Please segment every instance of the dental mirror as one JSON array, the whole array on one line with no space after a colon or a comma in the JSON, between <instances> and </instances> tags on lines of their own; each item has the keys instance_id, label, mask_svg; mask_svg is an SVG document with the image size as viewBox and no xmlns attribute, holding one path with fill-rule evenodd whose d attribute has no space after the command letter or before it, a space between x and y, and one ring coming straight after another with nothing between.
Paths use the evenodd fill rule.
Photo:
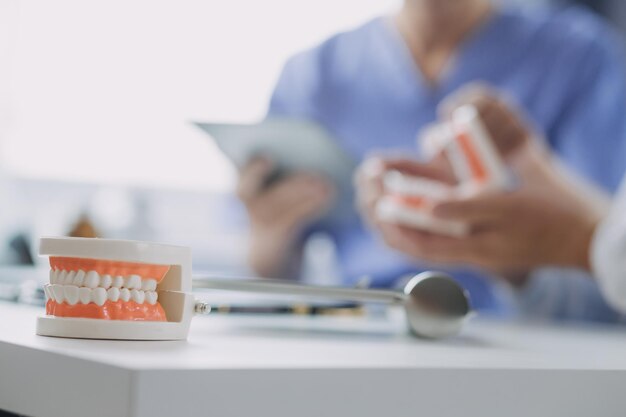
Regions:
<instances>
[{"instance_id":1,"label":"dental mirror","mask_svg":"<svg viewBox=\"0 0 626 417\"><path fill-rule=\"evenodd\" d=\"M411 333L419 337L433 339L444 338L458 334L471 311L468 294L459 284L446 274L430 271L418 274L409 280L402 291L352 288L344 287L314 286L275 280L255 279L246 280L215 278L194 279L193 284L194 288L273 294L278 294L361 302L374 302L403 306ZM196 303L196 312L205 313L210 310L204 302Z\"/></svg>"}]
</instances>

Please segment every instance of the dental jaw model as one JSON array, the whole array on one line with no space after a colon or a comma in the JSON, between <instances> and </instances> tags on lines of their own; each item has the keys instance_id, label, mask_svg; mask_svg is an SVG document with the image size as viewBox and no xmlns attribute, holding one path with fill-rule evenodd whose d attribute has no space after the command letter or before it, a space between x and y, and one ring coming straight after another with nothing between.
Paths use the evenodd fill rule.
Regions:
<instances>
[{"instance_id":1,"label":"dental jaw model","mask_svg":"<svg viewBox=\"0 0 626 417\"><path fill-rule=\"evenodd\" d=\"M430 129L421 142L424 154L431 158L443 156L451 166L458 183L451 185L429 179L410 176L397 171L389 171L384 178L385 196L380 200L376 208L378 217L384 221L405 225L439 234L461 237L467 233L467 228L464 223L440 220L432 216L432 210L438 202L457 197L466 197L483 192L505 190L512 186L512 177L485 128L476 109L472 106L465 106L454 111L451 122L441 123Z\"/></svg>"},{"instance_id":2,"label":"dental jaw model","mask_svg":"<svg viewBox=\"0 0 626 417\"><path fill-rule=\"evenodd\" d=\"M426 137L422 144L425 153L434 156L441 153L449 160L458 182L458 192L462 197L486 191L500 191L510 188L513 182L511 174L501 157L492 139L485 128L476 109L472 106L464 106L456 110L453 114L451 122L442 125L441 136L434 135L430 137Z\"/></svg>"},{"instance_id":3,"label":"dental jaw model","mask_svg":"<svg viewBox=\"0 0 626 417\"><path fill-rule=\"evenodd\" d=\"M454 236L462 236L467 232L465 223L437 219L431 214L432 210L437 202L454 197L455 193L454 188L446 184L428 179L408 176L396 171L389 171L384 178L384 186L386 194L377 205L377 215L381 220L405 225L435 233Z\"/></svg>"},{"instance_id":4,"label":"dental jaw model","mask_svg":"<svg viewBox=\"0 0 626 417\"><path fill-rule=\"evenodd\" d=\"M46 297L46 315L38 319L37 334L51 336L106 339L152 340L186 339L194 309L195 301L191 293L191 250L183 247L130 241L74 238L42 238L39 254L50 256L50 283L44 286Z\"/></svg>"}]
</instances>

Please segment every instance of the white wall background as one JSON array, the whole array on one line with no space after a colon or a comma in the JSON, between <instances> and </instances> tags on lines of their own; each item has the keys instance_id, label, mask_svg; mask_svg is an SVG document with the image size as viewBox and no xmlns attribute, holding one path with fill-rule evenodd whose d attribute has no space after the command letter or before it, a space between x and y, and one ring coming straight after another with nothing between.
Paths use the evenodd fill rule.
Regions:
<instances>
[{"instance_id":1,"label":"white wall background","mask_svg":"<svg viewBox=\"0 0 626 417\"><path fill-rule=\"evenodd\" d=\"M0 65L0 93L11 90L11 111L5 112L7 103L0 101L1 114L13 116L10 121L0 118L10 129L0 152L5 166L18 177L135 185L179 187L218 191L229 190L234 181L234 171L202 134L186 123L192 119L248 122L263 117L270 93L286 58L300 49L314 45L335 32L353 27L373 17L394 10L399 0L167 0L2 0L2 18L13 33L12 55L4 52L10 75Z\"/></svg>"},{"instance_id":2,"label":"white wall background","mask_svg":"<svg viewBox=\"0 0 626 417\"><path fill-rule=\"evenodd\" d=\"M18 27L17 15L18 11L18 3L14 0L0 1L0 160L3 154L2 146L10 129L11 125L15 118L14 110L12 106L14 102L12 89L13 85L12 78L13 73L11 65L15 61ZM13 190L12 184L6 180L5 170L2 163L0 163L0 264L5 260L5 236L9 235L13 230L23 219L18 214L21 210L12 202Z\"/></svg>"},{"instance_id":3,"label":"white wall background","mask_svg":"<svg viewBox=\"0 0 626 417\"><path fill-rule=\"evenodd\" d=\"M234 171L209 144L206 137L186 123L191 119L251 122L264 116L269 96L284 61L296 51L314 45L337 31L345 30L397 8L399 0L0 0L0 211L0 243L4 232L27 231L35 242L39 236L65 233L81 213L88 213L105 237L144 239L176 243L193 247L195 267L228 269L242 263L246 232L242 216L223 194L234 184ZM2 183L3 168L19 180Z\"/></svg>"}]
</instances>

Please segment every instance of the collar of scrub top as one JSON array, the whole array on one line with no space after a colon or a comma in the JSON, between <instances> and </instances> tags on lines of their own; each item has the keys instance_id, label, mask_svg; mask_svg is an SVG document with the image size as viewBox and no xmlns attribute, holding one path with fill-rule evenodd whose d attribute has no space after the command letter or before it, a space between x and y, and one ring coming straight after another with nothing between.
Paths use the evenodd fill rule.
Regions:
<instances>
[{"instance_id":1,"label":"collar of scrub top","mask_svg":"<svg viewBox=\"0 0 626 417\"><path fill-rule=\"evenodd\" d=\"M445 69L436 86L430 85L424 78L420 69L415 62L405 41L391 18L380 18L378 31L384 47L380 49L384 53L381 57L388 67L389 73L398 75L389 78L389 82L396 82L398 91L404 91L412 96L417 93L438 101L466 83L485 78L485 75L506 71L503 67L511 64L511 54L520 52L510 47L507 34L513 30L509 22L509 15L505 9L495 6L492 12L481 25L460 44L455 55L451 57ZM490 59L484 59L486 54L500 57L497 61Z\"/></svg>"}]
</instances>

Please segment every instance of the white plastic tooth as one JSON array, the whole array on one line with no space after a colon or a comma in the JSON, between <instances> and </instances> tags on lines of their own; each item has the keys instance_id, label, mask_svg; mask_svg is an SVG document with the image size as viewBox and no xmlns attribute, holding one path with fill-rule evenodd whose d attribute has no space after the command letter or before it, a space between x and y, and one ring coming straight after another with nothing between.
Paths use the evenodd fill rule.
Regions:
<instances>
[{"instance_id":1,"label":"white plastic tooth","mask_svg":"<svg viewBox=\"0 0 626 417\"><path fill-rule=\"evenodd\" d=\"M91 301L91 289L86 287L80 287L78 293L79 295L79 299L82 304L89 304Z\"/></svg>"},{"instance_id":2,"label":"white plastic tooth","mask_svg":"<svg viewBox=\"0 0 626 417\"><path fill-rule=\"evenodd\" d=\"M142 281L141 289L144 291L155 291L156 289L157 283L156 279L152 279L150 278Z\"/></svg>"},{"instance_id":3,"label":"white plastic tooth","mask_svg":"<svg viewBox=\"0 0 626 417\"><path fill-rule=\"evenodd\" d=\"M52 269L50 271L49 280L50 284L54 284L56 283L57 271Z\"/></svg>"},{"instance_id":4,"label":"white plastic tooth","mask_svg":"<svg viewBox=\"0 0 626 417\"><path fill-rule=\"evenodd\" d=\"M110 275L106 274L105 274L100 277L100 287L102 287L106 289L110 288L112 284L112 278Z\"/></svg>"},{"instance_id":5,"label":"white plastic tooth","mask_svg":"<svg viewBox=\"0 0 626 417\"><path fill-rule=\"evenodd\" d=\"M72 283L74 284L72 285L79 287L83 286L84 280L86 275L84 270L78 270L75 275Z\"/></svg>"},{"instance_id":6,"label":"white plastic tooth","mask_svg":"<svg viewBox=\"0 0 626 417\"><path fill-rule=\"evenodd\" d=\"M138 304L143 304L145 300L145 295L144 291L134 289L130 291L131 299Z\"/></svg>"},{"instance_id":7,"label":"white plastic tooth","mask_svg":"<svg viewBox=\"0 0 626 417\"><path fill-rule=\"evenodd\" d=\"M54 300L58 303L62 303L64 300L64 292L63 285L59 284L55 284L51 286L51 291L54 297Z\"/></svg>"},{"instance_id":8,"label":"white plastic tooth","mask_svg":"<svg viewBox=\"0 0 626 417\"><path fill-rule=\"evenodd\" d=\"M112 287L107 290L107 299L113 302L117 302L119 300L120 296L120 291L119 289L115 287Z\"/></svg>"},{"instance_id":9,"label":"white plastic tooth","mask_svg":"<svg viewBox=\"0 0 626 417\"><path fill-rule=\"evenodd\" d=\"M107 293L105 289L99 287L94 289L93 288L91 296L92 300L96 305L101 306L107 301Z\"/></svg>"},{"instance_id":10,"label":"white plastic tooth","mask_svg":"<svg viewBox=\"0 0 626 417\"><path fill-rule=\"evenodd\" d=\"M157 292L153 291L149 291L145 292L145 298L148 303L152 305L156 304L158 297L158 296Z\"/></svg>"},{"instance_id":11,"label":"white plastic tooth","mask_svg":"<svg viewBox=\"0 0 626 417\"><path fill-rule=\"evenodd\" d=\"M61 284L64 282L65 278L66 271L62 270L57 270L53 281L52 284Z\"/></svg>"},{"instance_id":12,"label":"white plastic tooth","mask_svg":"<svg viewBox=\"0 0 626 417\"><path fill-rule=\"evenodd\" d=\"M77 287L73 285L64 285L66 286L63 286L65 301L70 305L74 305L78 303L79 297L79 287Z\"/></svg>"},{"instance_id":13,"label":"white plastic tooth","mask_svg":"<svg viewBox=\"0 0 626 417\"><path fill-rule=\"evenodd\" d=\"M140 289L141 287L141 277L138 275L134 274L126 277L125 280L124 287L128 288L129 290L136 289Z\"/></svg>"},{"instance_id":14,"label":"white plastic tooth","mask_svg":"<svg viewBox=\"0 0 626 417\"><path fill-rule=\"evenodd\" d=\"M76 271L72 271L74 270L70 271L65 275L65 277L64 282L59 284L69 285L72 285L75 277L76 275Z\"/></svg>"},{"instance_id":15,"label":"white plastic tooth","mask_svg":"<svg viewBox=\"0 0 626 417\"><path fill-rule=\"evenodd\" d=\"M120 289L120 295L119 297L122 301L126 302L130 300L130 290L127 289L127 288L124 288Z\"/></svg>"},{"instance_id":16,"label":"white plastic tooth","mask_svg":"<svg viewBox=\"0 0 626 417\"><path fill-rule=\"evenodd\" d=\"M100 278L99 274L95 271L91 271L87 272L87 273L84 280L84 286L92 289L98 287L98 286L100 282Z\"/></svg>"},{"instance_id":17,"label":"white plastic tooth","mask_svg":"<svg viewBox=\"0 0 626 417\"><path fill-rule=\"evenodd\" d=\"M46 302L51 299L53 299L53 295L51 293L50 286L51 285L47 284L42 288L44 288L44 292L46 297Z\"/></svg>"},{"instance_id":18,"label":"white plastic tooth","mask_svg":"<svg viewBox=\"0 0 626 417\"><path fill-rule=\"evenodd\" d=\"M118 288L120 288L124 286L124 280L123 276L119 275L117 276L115 276L112 281L112 286Z\"/></svg>"}]
</instances>

